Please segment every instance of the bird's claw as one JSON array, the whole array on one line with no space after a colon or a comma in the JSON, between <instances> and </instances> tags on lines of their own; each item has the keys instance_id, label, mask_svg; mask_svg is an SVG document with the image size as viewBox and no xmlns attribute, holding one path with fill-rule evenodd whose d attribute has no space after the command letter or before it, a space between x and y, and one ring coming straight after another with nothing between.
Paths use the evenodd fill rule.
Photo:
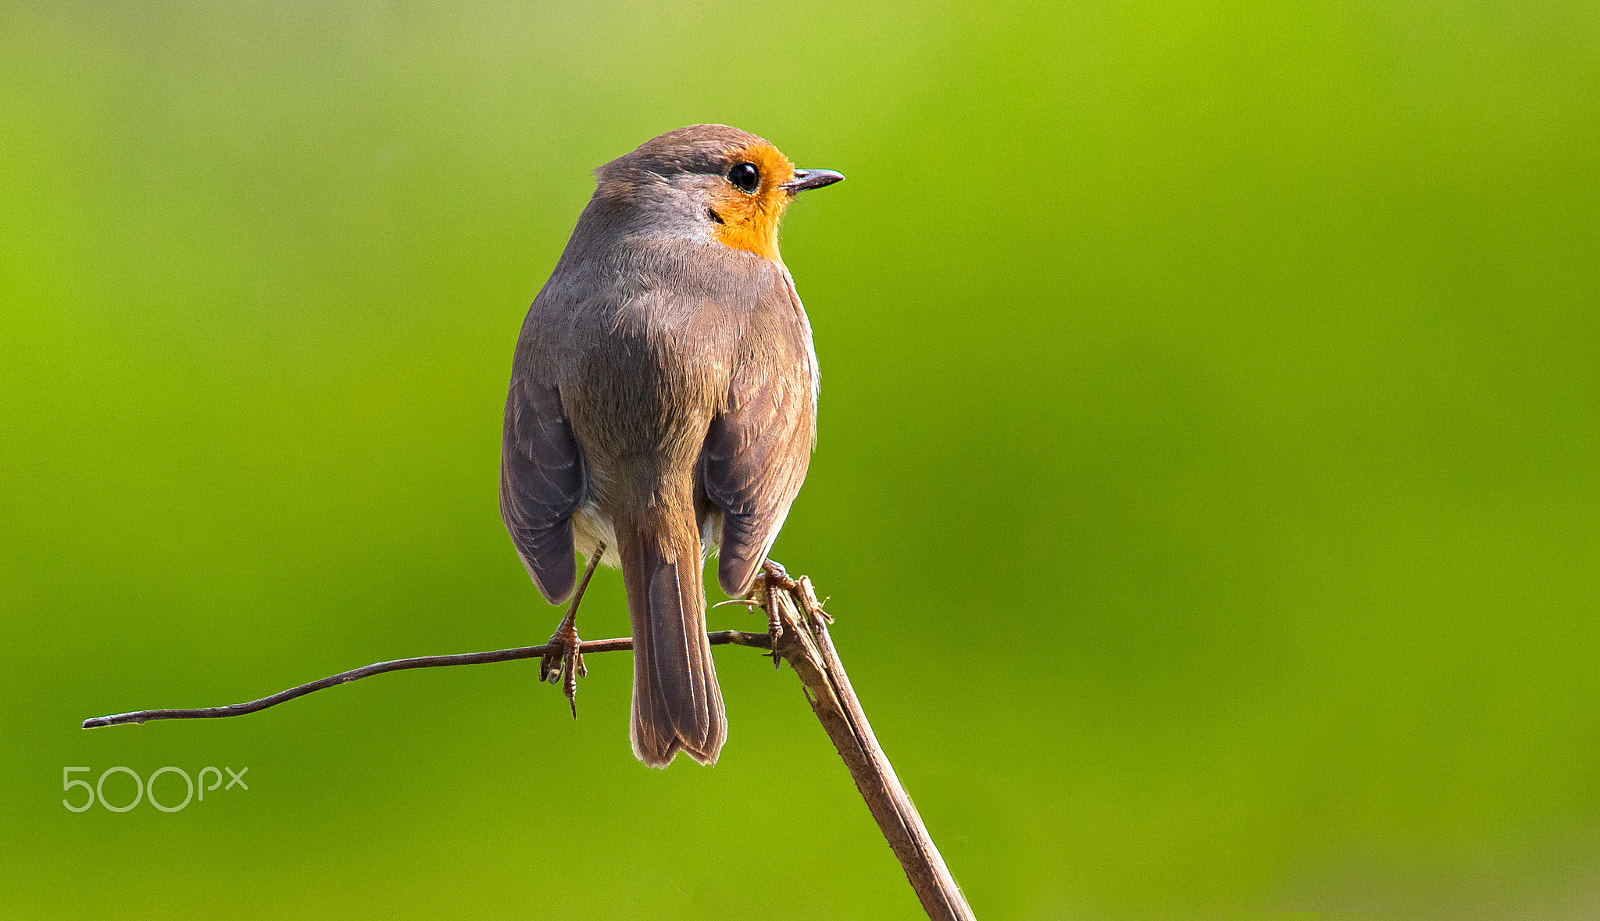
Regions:
<instances>
[{"instance_id":1,"label":"bird's claw","mask_svg":"<svg viewBox=\"0 0 1600 921\"><path fill-rule=\"evenodd\" d=\"M768 618L768 632L773 650L771 654L776 668L781 658L776 649L786 630L779 616L775 596L776 592L786 592L805 618L816 624L832 624L834 619L823 609L823 601L819 600L809 578L803 575L797 578L791 577L782 565L770 559L765 561L748 597L766 610Z\"/></svg>"},{"instance_id":2,"label":"bird's claw","mask_svg":"<svg viewBox=\"0 0 1600 921\"><path fill-rule=\"evenodd\" d=\"M560 685L575 718L576 714L575 699L577 679L588 675L581 649L582 641L573 625L564 623L550 639L551 645L559 647L540 658L540 680Z\"/></svg>"}]
</instances>

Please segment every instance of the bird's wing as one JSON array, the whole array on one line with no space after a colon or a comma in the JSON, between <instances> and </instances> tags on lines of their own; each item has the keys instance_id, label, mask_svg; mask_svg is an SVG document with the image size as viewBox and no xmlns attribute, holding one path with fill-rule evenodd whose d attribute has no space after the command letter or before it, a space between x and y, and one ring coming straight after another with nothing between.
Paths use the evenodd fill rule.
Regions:
<instances>
[{"instance_id":1,"label":"bird's wing","mask_svg":"<svg viewBox=\"0 0 1600 921\"><path fill-rule=\"evenodd\" d=\"M816 399L814 362L809 343L809 331L796 301L784 321L771 327L760 323L746 342L754 342L736 366L731 377L727 410L712 421L702 457L706 496L723 511L719 579L724 591L737 598L748 591L804 480L815 438Z\"/></svg>"},{"instance_id":2,"label":"bird's wing","mask_svg":"<svg viewBox=\"0 0 1600 921\"><path fill-rule=\"evenodd\" d=\"M499 497L502 516L525 567L545 598L553 603L566 599L575 581L575 569L572 516L582 505L586 475L583 456L570 425L564 415L557 389L540 384L520 369L513 377L505 412Z\"/></svg>"}]
</instances>

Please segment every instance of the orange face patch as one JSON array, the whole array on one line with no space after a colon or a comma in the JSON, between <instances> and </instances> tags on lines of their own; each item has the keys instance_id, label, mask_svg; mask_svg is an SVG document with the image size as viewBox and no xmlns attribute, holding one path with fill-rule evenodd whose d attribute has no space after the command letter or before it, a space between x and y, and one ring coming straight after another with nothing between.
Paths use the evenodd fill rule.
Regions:
<instances>
[{"instance_id":1,"label":"orange face patch","mask_svg":"<svg viewBox=\"0 0 1600 921\"><path fill-rule=\"evenodd\" d=\"M733 152L730 162L734 164L745 162L752 164L759 170L759 184L753 192L746 193L726 182L713 195L712 210L721 223L714 228L713 237L725 245L778 261L778 231L780 219L792 196L780 187L794 177L794 165L781 153L769 144L761 143Z\"/></svg>"}]
</instances>

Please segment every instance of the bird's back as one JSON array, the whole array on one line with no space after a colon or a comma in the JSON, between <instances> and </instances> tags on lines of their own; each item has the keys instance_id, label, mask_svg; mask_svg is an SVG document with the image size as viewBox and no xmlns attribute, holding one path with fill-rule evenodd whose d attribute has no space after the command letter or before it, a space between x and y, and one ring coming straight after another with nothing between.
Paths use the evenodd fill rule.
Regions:
<instances>
[{"instance_id":1,"label":"bird's back","mask_svg":"<svg viewBox=\"0 0 1600 921\"><path fill-rule=\"evenodd\" d=\"M784 267L769 260L709 243L622 238L610 247L590 238L585 255L564 259L534 302L524 326L513 375L526 375L560 391L563 409L591 463L610 467L633 456L649 455L658 466L689 472L697 460L708 425L726 408L733 371L758 354L785 386L812 387L815 375L808 329Z\"/></svg>"}]
</instances>

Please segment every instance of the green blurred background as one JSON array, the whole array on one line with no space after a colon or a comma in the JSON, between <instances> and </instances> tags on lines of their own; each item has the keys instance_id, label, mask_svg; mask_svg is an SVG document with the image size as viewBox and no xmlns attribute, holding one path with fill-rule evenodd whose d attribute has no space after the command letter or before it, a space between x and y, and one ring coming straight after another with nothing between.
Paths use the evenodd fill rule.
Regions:
<instances>
[{"instance_id":1,"label":"green blurred background","mask_svg":"<svg viewBox=\"0 0 1600 921\"><path fill-rule=\"evenodd\" d=\"M542 642L560 615L538 599L501 528L495 494L502 399L518 325L592 189L591 169L665 129L712 120L762 133L801 164L850 176L790 211L783 249L813 320L823 371L820 447L774 555L831 594L837 639L878 733L982 919L1231 917L1269 912L1580 918L1600 912L1600 13L1594 2L808 3L791 5L19 3L0 5L0 628L4 913L35 918L915 918L917 903L790 675L746 649L717 651L732 731L719 766L644 770L627 748L627 657L595 656L575 723L529 662L384 676L241 719L79 731L81 718L140 707L227 704L378 659ZM247 766L246 783L174 813L64 809L62 768L122 765L147 778L160 767ZM619 578L605 571L584 608L589 638L626 633ZM722 607L712 626L758 629L760 616ZM132 780L112 774L107 796L131 799Z\"/></svg>"}]
</instances>

